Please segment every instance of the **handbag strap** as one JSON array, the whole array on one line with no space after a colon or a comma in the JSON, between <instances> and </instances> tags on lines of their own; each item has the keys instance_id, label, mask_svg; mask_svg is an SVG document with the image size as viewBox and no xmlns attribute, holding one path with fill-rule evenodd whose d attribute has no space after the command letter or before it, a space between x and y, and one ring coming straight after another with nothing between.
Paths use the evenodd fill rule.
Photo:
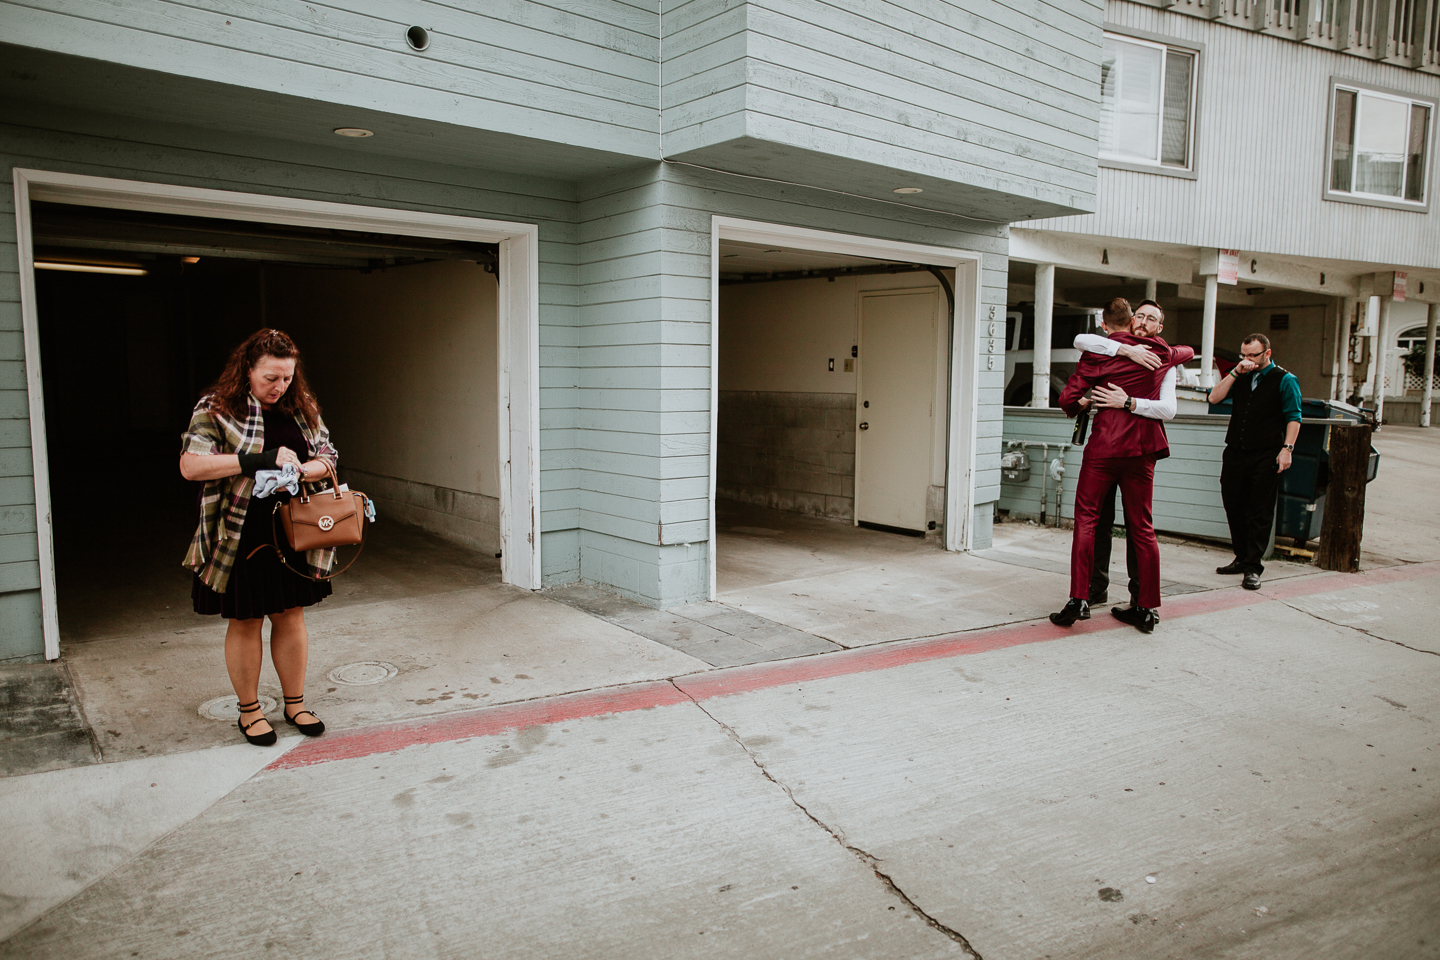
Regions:
<instances>
[{"instance_id":1,"label":"handbag strap","mask_svg":"<svg viewBox=\"0 0 1440 960\"><path fill-rule=\"evenodd\" d=\"M343 567L328 576L316 576L296 570L289 564L282 549L278 545L280 535L276 526L276 518L281 504L277 502L272 509L272 542L258 546L247 555L246 560L251 559L257 553L267 548L274 549L281 564L287 569L299 576L317 582L325 582L333 579L344 573L357 560L365 545L367 523L362 516L361 523L362 537L356 555ZM364 494L354 493L353 495L364 498Z\"/></svg>"}]
</instances>

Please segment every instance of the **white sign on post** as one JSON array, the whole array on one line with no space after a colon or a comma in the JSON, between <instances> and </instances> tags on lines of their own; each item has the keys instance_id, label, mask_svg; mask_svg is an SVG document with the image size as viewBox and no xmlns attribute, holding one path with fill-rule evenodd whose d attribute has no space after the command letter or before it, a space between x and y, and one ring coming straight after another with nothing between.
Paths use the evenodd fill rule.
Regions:
<instances>
[{"instance_id":1,"label":"white sign on post","mask_svg":"<svg viewBox=\"0 0 1440 960\"><path fill-rule=\"evenodd\" d=\"M1239 251L1220 249L1218 255L1217 282L1235 286L1238 280L1239 262Z\"/></svg>"},{"instance_id":2,"label":"white sign on post","mask_svg":"<svg viewBox=\"0 0 1440 960\"><path fill-rule=\"evenodd\" d=\"M1404 302L1406 298L1408 283L1408 273L1396 271L1393 275L1392 299L1396 302Z\"/></svg>"}]
</instances>

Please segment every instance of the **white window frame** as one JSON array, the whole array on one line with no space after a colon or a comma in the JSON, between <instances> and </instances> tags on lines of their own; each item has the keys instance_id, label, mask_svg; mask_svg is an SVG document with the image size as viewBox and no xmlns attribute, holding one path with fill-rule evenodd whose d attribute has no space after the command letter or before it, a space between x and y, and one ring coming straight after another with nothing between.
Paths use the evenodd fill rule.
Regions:
<instances>
[{"instance_id":1,"label":"white window frame","mask_svg":"<svg viewBox=\"0 0 1440 960\"><path fill-rule=\"evenodd\" d=\"M1172 50L1193 56L1189 110L1189 135L1187 139L1187 164L1183 167L1164 164L1158 160L1152 163L1098 152L1099 166L1106 168L1192 179L1197 179L1197 149L1199 125L1201 80L1205 45L1181 40L1150 32L1134 30L1118 24L1106 23L1103 36L1121 41L1162 48L1168 54ZM1157 133L1157 158L1159 155L1158 143L1164 129L1163 98L1163 70L1162 66L1162 96L1161 119Z\"/></svg>"},{"instance_id":2,"label":"white window frame","mask_svg":"<svg viewBox=\"0 0 1440 960\"><path fill-rule=\"evenodd\" d=\"M1323 196L1325 200L1421 213L1429 213L1432 183L1434 178L1435 130L1440 101L1435 98L1332 76L1329 87L1323 177ZM1342 90L1356 93L1356 124L1357 128L1364 95L1428 107L1430 112L1429 128L1425 145L1426 155L1422 201L1413 201L1382 195L1332 190L1335 109L1337 93ZM1354 158L1352 142L1352 184Z\"/></svg>"}]
</instances>

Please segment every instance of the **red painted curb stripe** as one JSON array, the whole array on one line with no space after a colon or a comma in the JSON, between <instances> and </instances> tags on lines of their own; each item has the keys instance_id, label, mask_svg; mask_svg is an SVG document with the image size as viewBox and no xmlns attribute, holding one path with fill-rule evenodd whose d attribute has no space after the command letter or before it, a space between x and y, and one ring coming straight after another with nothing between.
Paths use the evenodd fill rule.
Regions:
<instances>
[{"instance_id":1,"label":"red painted curb stripe","mask_svg":"<svg viewBox=\"0 0 1440 960\"><path fill-rule=\"evenodd\" d=\"M421 745L488 736L525 727L653 708L776 687L1003 649L1009 647L1127 628L1108 616L1100 616L1065 629L1043 621L1033 621L950 636L880 644L789 661L759 663L679 677L672 681L653 681L472 710L327 734L324 739L303 742L264 769L273 770L297 768L337 760L359 758ZM1268 602L1356 588L1440 576L1440 561L1384 568L1361 574L1326 573L1276 582L1257 593L1234 588L1177 597L1164 607L1166 621L1206 615Z\"/></svg>"},{"instance_id":2,"label":"red painted curb stripe","mask_svg":"<svg viewBox=\"0 0 1440 960\"><path fill-rule=\"evenodd\" d=\"M328 734L322 739L302 742L264 769L272 770L302 767L335 760L354 759L414 746L488 736L516 729L602 715L622 713L691 701L668 681L649 681L641 683L497 706Z\"/></svg>"}]
</instances>

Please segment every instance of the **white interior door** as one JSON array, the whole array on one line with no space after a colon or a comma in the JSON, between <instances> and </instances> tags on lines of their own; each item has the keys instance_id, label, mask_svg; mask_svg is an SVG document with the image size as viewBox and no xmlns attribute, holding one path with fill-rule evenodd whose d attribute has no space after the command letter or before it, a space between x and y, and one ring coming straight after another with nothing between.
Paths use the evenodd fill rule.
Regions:
<instances>
[{"instance_id":1,"label":"white interior door","mask_svg":"<svg viewBox=\"0 0 1440 960\"><path fill-rule=\"evenodd\" d=\"M912 530L924 530L934 418L937 290L896 293L878 292L861 295L857 399L856 489L855 520Z\"/></svg>"}]
</instances>

